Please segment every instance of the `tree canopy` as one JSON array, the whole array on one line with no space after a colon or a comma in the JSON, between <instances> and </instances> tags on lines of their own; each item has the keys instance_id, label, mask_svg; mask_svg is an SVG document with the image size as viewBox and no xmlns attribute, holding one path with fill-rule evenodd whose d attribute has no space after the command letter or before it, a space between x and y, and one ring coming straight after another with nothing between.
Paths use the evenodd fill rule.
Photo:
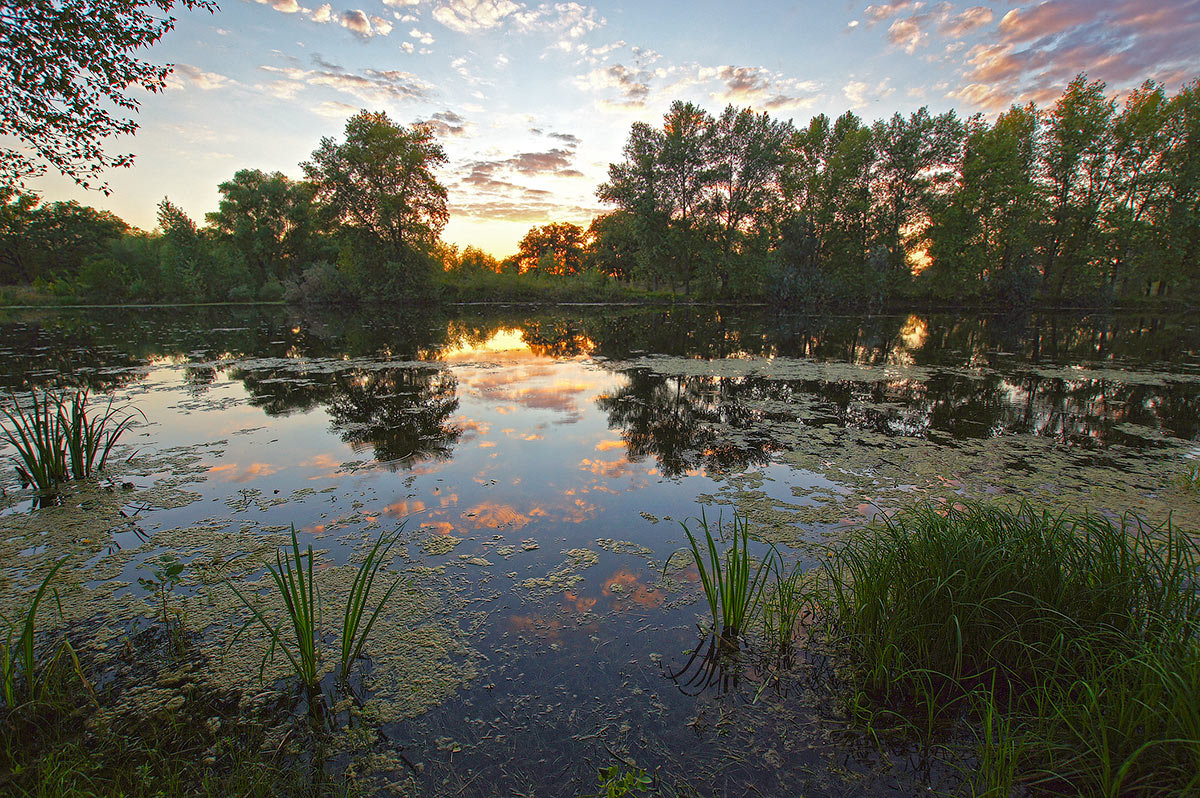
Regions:
<instances>
[{"instance_id":1,"label":"tree canopy","mask_svg":"<svg viewBox=\"0 0 1200 798\"><path fill-rule=\"evenodd\" d=\"M104 151L104 138L136 131L137 123L121 114L135 112L141 103L129 87L155 92L162 90L171 67L155 65L134 57L133 52L153 44L175 25L173 16L156 16L154 10L167 14L177 3L184 8L214 11L218 6L211 0L0 0L0 129L18 140L23 148L0 147L0 186L23 189L26 180L53 168L85 188L96 188L108 194L107 184L94 185L105 168L130 166L133 155L112 155Z\"/></svg>"}]
</instances>

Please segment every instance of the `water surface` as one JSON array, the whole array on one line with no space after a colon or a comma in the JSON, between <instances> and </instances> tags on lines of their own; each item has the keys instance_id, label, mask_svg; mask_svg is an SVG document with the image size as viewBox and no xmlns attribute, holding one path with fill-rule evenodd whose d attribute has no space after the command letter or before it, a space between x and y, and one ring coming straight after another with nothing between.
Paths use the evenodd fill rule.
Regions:
<instances>
[{"instance_id":1,"label":"water surface","mask_svg":"<svg viewBox=\"0 0 1200 798\"><path fill-rule=\"evenodd\" d=\"M38 520L86 506L34 511L7 468L3 582L19 587L38 561L76 547L95 571L87 585L128 613L152 615L135 583L165 550L178 552L197 575L223 558L252 570L292 523L332 564L350 561L377 532L405 523L405 546L395 564L437 599L438 633L428 638L444 682L413 689L422 700L378 713L380 733L332 765L343 768L369 754L384 783L409 780L434 793L572 795L594 788L596 768L625 760L704 794L780 794L911 793L915 784L954 782L952 768L931 769L902 747L882 752L846 724L830 694L837 682L818 656L787 672L749 664L737 679L711 685L686 665L705 611L684 558L667 559L686 543L679 522L697 515L748 514L762 554L774 542L789 560L815 566L849 527L908 501L993 497L1113 513L1128 509L1195 528L1197 500L1177 482L1200 434L1200 328L1187 319L1129 316L794 316L710 308L471 308L316 313L270 307L32 312L10 311L0 318L0 384L11 391L79 381L137 407L146 417L124 440L131 461L116 479L133 483L118 523L63 539ZM388 651L382 640L372 661L385 704ZM199 603L214 582L197 576L186 589ZM223 626L219 611L195 607L213 634Z\"/></svg>"}]
</instances>

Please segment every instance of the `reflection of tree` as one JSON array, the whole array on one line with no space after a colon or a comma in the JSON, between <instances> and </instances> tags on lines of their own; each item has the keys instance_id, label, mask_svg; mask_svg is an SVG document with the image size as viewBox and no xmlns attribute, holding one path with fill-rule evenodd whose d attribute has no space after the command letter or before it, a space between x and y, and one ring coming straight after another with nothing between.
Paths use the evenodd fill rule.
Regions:
<instances>
[{"instance_id":1,"label":"reflection of tree","mask_svg":"<svg viewBox=\"0 0 1200 798\"><path fill-rule=\"evenodd\" d=\"M414 368L396 368L362 373L351 371L338 374L328 407L334 429L340 432L342 439L354 445L371 445L377 460L400 467L409 467L417 461L448 458L462 431L448 422L458 407L457 382L448 372Z\"/></svg>"},{"instance_id":2,"label":"reflection of tree","mask_svg":"<svg viewBox=\"0 0 1200 798\"><path fill-rule=\"evenodd\" d=\"M653 455L665 476L675 477L698 468L719 472L737 470L766 462L778 446L760 426L761 414L739 405L737 393L745 387L744 381L694 377L665 377L642 370L631 370L627 385L615 393L597 399L598 406L607 413L610 426L619 430L626 443L629 459L636 460Z\"/></svg>"}]
</instances>

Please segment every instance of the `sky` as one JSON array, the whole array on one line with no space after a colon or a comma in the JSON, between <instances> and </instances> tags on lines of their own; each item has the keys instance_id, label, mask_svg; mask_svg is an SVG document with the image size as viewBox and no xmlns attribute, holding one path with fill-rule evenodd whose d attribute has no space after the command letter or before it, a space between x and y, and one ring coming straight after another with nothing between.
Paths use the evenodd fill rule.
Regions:
<instances>
[{"instance_id":1,"label":"sky","mask_svg":"<svg viewBox=\"0 0 1200 798\"><path fill-rule=\"evenodd\" d=\"M222 0L217 13L177 11L177 26L141 58L175 65L166 92L143 95L136 136L110 140L107 152L135 154L134 167L107 172L111 196L80 189L56 175L32 183L45 201L69 199L112 211L135 226L153 230L156 205L165 195L199 221L219 203L218 184L246 167L302 178L301 166L324 136L341 138L346 120L359 110L384 111L397 123L430 122L450 159L437 173L448 191L450 218L443 240L505 256L531 226L562 220L585 225L605 208L594 196L611 162L618 161L633 121L659 122L673 99L691 100L715 113L731 102L805 125L818 112L836 116L850 109L868 121L921 108L993 115L1017 101L1049 105L1079 71L1105 82L1114 96L1152 78L1172 92L1200 76L1200 0L976 0L948 2L914 0L766 2L720 0L526 3L513 0Z\"/></svg>"}]
</instances>

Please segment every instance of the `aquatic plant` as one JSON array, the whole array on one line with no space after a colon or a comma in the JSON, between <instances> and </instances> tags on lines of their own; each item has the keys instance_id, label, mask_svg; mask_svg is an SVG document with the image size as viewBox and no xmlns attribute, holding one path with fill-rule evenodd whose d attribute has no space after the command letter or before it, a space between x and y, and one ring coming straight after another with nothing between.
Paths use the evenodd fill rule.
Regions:
<instances>
[{"instance_id":1,"label":"aquatic plant","mask_svg":"<svg viewBox=\"0 0 1200 798\"><path fill-rule=\"evenodd\" d=\"M94 412L89 405L89 390L85 387L61 393L31 391L27 408L11 395L11 407L0 408L8 423L4 425L0 436L16 449L16 469L22 482L44 492L69 479L85 479L103 469L115 444L141 411L115 405L111 397L102 412Z\"/></svg>"},{"instance_id":2,"label":"aquatic plant","mask_svg":"<svg viewBox=\"0 0 1200 798\"><path fill-rule=\"evenodd\" d=\"M39 584L19 625L0 614L7 628L5 639L0 645L0 696L9 707L15 707L24 700L35 700L42 694L42 690L55 666L64 654L69 657L77 674L90 694L90 687L83 675L76 653L65 636L49 656L41 656L35 647L36 621L38 609L55 576L67 559L65 556L54 564Z\"/></svg>"},{"instance_id":3,"label":"aquatic plant","mask_svg":"<svg viewBox=\"0 0 1200 798\"><path fill-rule=\"evenodd\" d=\"M11 407L0 408L8 422L0 433L5 441L16 449L16 469L22 483L33 486L39 490L49 490L68 478L65 440L65 434L60 423L60 408L48 392L39 397L36 392L31 392L29 408L22 407L13 395Z\"/></svg>"},{"instance_id":4,"label":"aquatic plant","mask_svg":"<svg viewBox=\"0 0 1200 798\"><path fill-rule=\"evenodd\" d=\"M235 636L231 646L244 629L256 623L268 633L271 644L262 661L260 673L277 648L283 651L296 674L311 692L316 690L319 680L319 663L322 658L319 595L313 576L315 556L311 545L302 553L298 544L297 531L292 524L290 553L276 552L276 565L265 565L283 601L286 619L275 624L231 582L230 587L252 614ZM352 583L343 614L340 648L341 680L345 681L355 660L359 658L378 617L403 579L398 575L372 610L370 603L372 587L403 529L403 525L393 533L381 535L360 565Z\"/></svg>"},{"instance_id":5,"label":"aquatic plant","mask_svg":"<svg viewBox=\"0 0 1200 798\"><path fill-rule=\"evenodd\" d=\"M181 652L184 645L183 626L184 625L182 609L175 612L175 624L171 623L169 598L180 579L185 567L174 555L163 555L156 561L150 561L145 567L150 571L150 577L138 577L138 584L146 591L155 595L158 600L164 630L169 638L174 642L177 650Z\"/></svg>"},{"instance_id":6,"label":"aquatic plant","mask_svg":"<svg viewBox=\"0 0 1200 798\"><path fill-rule=\"evenodd\" d=\"M773 653L784 664L789 663L794 653L794 644L798 626L803 616L812 614L812 594L803 588L802 583L805 573L798 562L789 572L785 572L782 557L776 556L773 561L774 588L763 604L763 627L765 640Z\"/></svg>"},{"instance_id":7,"label":"aquatic plant","mask_svg":"<svg viewBox=\"0 0 1200 798\"><path fill-rule=\"evenodd\" d=\"M1051 515L1024 504L1017 508L980 504L951 507L924 504L906 509L847 542L826 565L830 631L849 651L861 674L861 694L881 707L902 707L892 715L921 718L914 726L925 735L933 734L942 718L958 716L974 704L986 785L1004 785L1011 770L1023 782L1092 794L1189 793L1200 788L1200 597L1197 593L1198 542L1169 523L1152 527L1133 517Z\"/></svg>"},{"instance_id":8,"label":"aquatic plant","mask_svg":"<svg viewBox=\"0 0 1200 798\"><path fill-rule=\"evenodd\" d=\"M390 551L399 538L405 525L401 525L392 535L381 534L359 568L352 583L343 617L340 664L342 680L347 679L352 665L361 655L363 647L379 615L403 579L399 575L394 579L368 618L365 626L361 626L363 618L368 610L371 590L380 569L386 562Z\"/></svg>"},{"instance_id":9,"label":"aquatic plant","mask_svg":"<svg viewBox=\"0 0 1200 798\"><path fill-rule=\"evenodd\" d=\"M635 795L645 794L653 786L653 779L645 770L635 767L624 771L619 764L598 770L598 783L599 791L596 798L623 798Z\"/></svg>"},{"instance_id":10,"label":"aquatic plant","mask_svg":"<svg viewBox=\"0 0 1200 798\"><path fill-rule=\"evenodd\" d=\"M93 413L88 406L89 390L85 387L58 397L60 423L63 427L71 473L75 479L84 479L103 469L113 448L120 437L133 422L136 416L144 417L141 411L123 406L114 406L114 399L110 396L102 412Z\"/></svg>"},{"instance_id":11,"label":"aquatic plant","mask_svg":"<svg viewBox=\"0 0 1200 798\"><path fill-rule=\"evenodd\" d=\"M699 531L703 533L703 548L687 522L680 522L689 540L690 549L713 620L713 632L723 640L734 641L746 630L761 602L769 558L764 559L754 566L748 550L749 541L748 518L734 514L728 533L730 544L723 554L718 549L718 541L726 541L726 531L719 517L714 533L703 511L699 520Z\"/></svg>"},{"instance_id":12,"label":"aquatic plant","mask_svg":"<svg viewBox=\"0 0 1200 798\"><path fill-rule=\"evenodd\" d=\"M313 577L314 556L311 544L301 554L294 523L291 527L291 555L276 552L276 566L265 565L283 601L290 630L285 631L283 622L273 624L254 603L230 583L230 587L252 614L238 633L256 622L268 633L271 644L261 663L260 674L277 647L281 650L304 685L311 693L318 685L318 652L319 600Z\"/></svg>"}]
</instances>

